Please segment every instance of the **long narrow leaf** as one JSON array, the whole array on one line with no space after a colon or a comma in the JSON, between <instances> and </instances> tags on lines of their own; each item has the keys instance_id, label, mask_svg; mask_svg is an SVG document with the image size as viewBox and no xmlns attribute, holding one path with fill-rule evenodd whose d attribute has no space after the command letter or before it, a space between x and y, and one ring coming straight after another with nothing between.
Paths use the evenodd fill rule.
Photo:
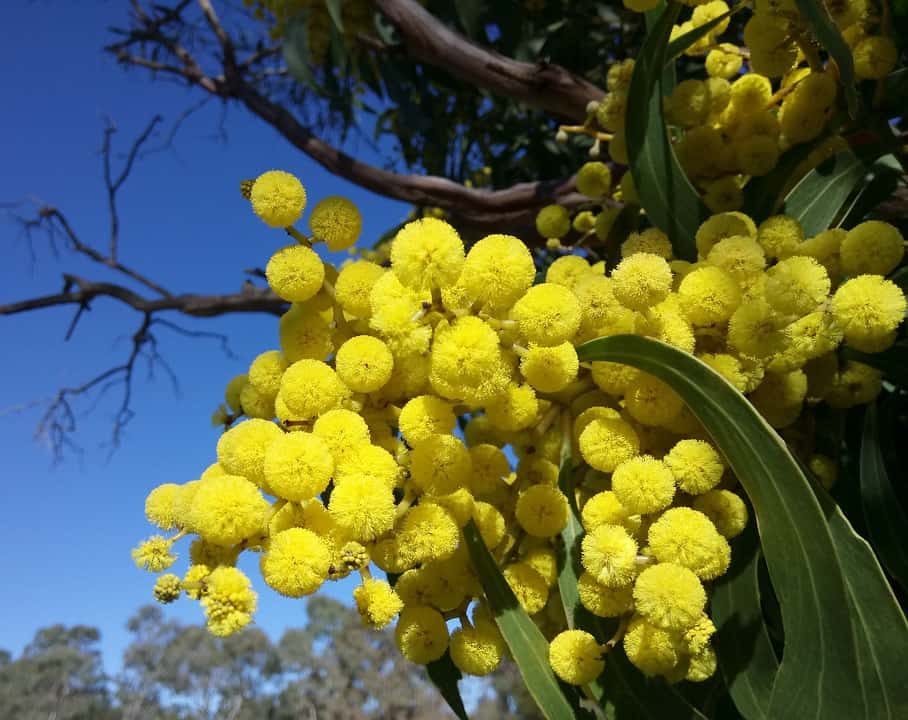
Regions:
<instances>
[{"instance_id":1,"label":"long narrow leaf","mask_svg":"<svg viewBox=\"0 0 908 720\"><path fill-rule=\"evenodd\" d=\"M727 574L716 583L711 598L712 617L718 629L716 639L720 668L725 678L729 693L738 709L747 720L768 720L773 683L778 669L778 664L763 617L758 580L759 558L759 538L752 522L734 543L732 564Z\"/></svg>"},{"instance_id":2,"label":"long narrow leaf","mask_svg":"<svg viewBox=\"0 0 908 720\"><path fill-rule=\"evenodd\" d=\"M844 91L849 113L852 117L856 116L859 102L854 72L852 51L833 22L824 4L818 0L796 0L797 5L803 17L811 27L817 40L828 52L835 61L838 67L839 75Z\"/></svg>"},{"instance_id":3,"label":"long narrow leaf","mask_svg":"<svg viewBox=\"0 0 908 720\"><path fill-rule=\"evenodd\" d=\"M582 712L568 700L550 666L548 659L548 643L535 624L521 607L483 541L475 524L471 520L464 528L463 533L473 564L478 574L491 610L529 691L540 710L548 720L567 720L577 717L588 717L588 713Z\"/></svg>"},{"instance_id":4,"label":"long narrow leaf","mask_svg":"<svg viewBox=\"0 0 908 720\"><path fill-rule=\"evenodd\" d=\"M458 686L458 682L462 677L460 670L455 666L448 651L442 658L427 665L426 669L429 677L449 706L456 717L462 720L469 720Z\"/></svg>"},{"instance_id":5,"label":"long narrow leaf","mask_svg":"<svg viewBox=\"0 0 908 720\"><path fill-rule=\"evenodd\" d=\"M870 717L883 699L894 707L900 707L908 686L881 683L873 700L866 695L861 665L868 652L876 653L882 664L901 665L908 637L898 622L888 632L898 636L894 644L892 634L882 634L877 626L852 616L851 607L864 607L873 602L892 603L880 612L905 619L894 600L883 575L867 571L868 586L848 580L828 522L812 485L776 433L739 392L717 373L692 356L666 344L648 338L628 335L597 339L578 348L581 361L605 360L626 363L655 375L674 389L706 428L745 489L753 505L769 573L781 607L785 636L785 650L773 687L768 716L772 718L839 718ZM901 643L902 651L893 652L893 647Z\"/></svg>"},{"instance_id":6,"label":"long narrow leaf","mask_svg":"<svg viewBox=\"0 0 908 720\"><path fill-rule=\"evenodd\" d=\"M628 96L627 116L634 119L626 128L629 163L641 203L651 222L669 235L676 255L680 258L693 261L697 258L694 237L703 215L703 208L697 194L680 165L670 142L664 120L662 104L663 83L662 78L671 29L680 9L679 3L671 2L655 23L646 38L636 61Z\"/></svg>"},{"instance_id":7,"label":"long narrow leaf","mask_svg":"<svg viewBox=\"0 0 908 720\"><path fill-rule=\"evenodd\" d=\"M880 444L880 430L876 405L870 405L865 414L860 456L860 479L862 504L870 539L881 561L888 571L904 588L908 590L908 520L891 485Z\"/></svg>"}]
</instances>

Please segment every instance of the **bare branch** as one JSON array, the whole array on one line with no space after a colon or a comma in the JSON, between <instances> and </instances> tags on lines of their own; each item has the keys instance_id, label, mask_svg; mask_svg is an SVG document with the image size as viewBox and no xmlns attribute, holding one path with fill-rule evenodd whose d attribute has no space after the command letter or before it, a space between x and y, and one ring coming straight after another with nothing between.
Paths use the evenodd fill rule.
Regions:
<instances>
[{"instance_id":1,"label":"bare branch","mask_svg":"<svg viewBox=\"0 0 908 720\"><path fill-rule=\"evenodd\" d=\"M443 70L463 81L501 96L517 100L529 106L541 109L554 116L581 121L586 117L586 107L591 100L600 100L605 94L602 89L571 73L561 66L542 62L535 63L519 62L487 48L481 47L449 28L415 0L376 0L376 6L398 30L407 52L415 59Z\"/></svg>"}]
</instances>

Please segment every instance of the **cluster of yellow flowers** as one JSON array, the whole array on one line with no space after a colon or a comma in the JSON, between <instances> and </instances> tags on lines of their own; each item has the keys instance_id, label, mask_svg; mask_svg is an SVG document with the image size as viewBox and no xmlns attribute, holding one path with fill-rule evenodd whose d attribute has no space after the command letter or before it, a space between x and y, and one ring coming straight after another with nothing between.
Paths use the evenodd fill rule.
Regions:
<instances>
[{"instance_id":1,"label":"cluster of yellow flowers","mask_svg":"<svg viewBox=\"0 0 908 720\"><path fill-rule=\"evenodd\" d=\"M273 40L282 37L289 22L305 13L307 36L307 44L311 61L319 65L325 58L331 45L333 21L329 12L327 3L322 0L243 0L245 6L252 8L256 18L270 24L269 32ZM346 0L338 4L343 28L342 38L346 44L354 44L358 35L363 33L368 34L373 30L373 7L367 0Z\"/></svg>"},{"instance_id":2,"label":"cluster of yellow flowers","mask_svg":"<svg viewBox=\"0 0 908 720\"><path fill-rule=\"evenodd\" d=\"M704 79L687 79L676 85L664 103L666 122L678 129L673 139L679 162L713 213L741 209L744 187L751 178L765 175L775 168L781 155L794 146L816 140L832 128L839 102L838 71L833 62L823 62L794 0L758 2L743 31L744 47L718 40L730 24L727 16L685 51L686 56L703 58ZM840 0L828 3L832 17L852 51L857 80L881 80L894 68L898 53L892 38L883 33L877 10L869 0ZM564 129L598 137L591 154L598 158L600 140L608 141L610 159L622 165L628 164L625 136L625 118L634 60L626 60L610 66L607 78L608 92L600 102L591 103L586 126ZM685 3L694 6L689 18L672 29L672 40L729 14L729 7L724 0ZM817 146L791 177L795 179L848 145L840 136L832 134ZM627 173L613 196L631 204L637 201L632 177ZM625 0L625 6L640 13L654 9L658 3L651 0ZM592 130L594 126L604 129L605 133Z\"/></svg>"},{"instance_id":3,"label":"cluster of yellow flowers","mask_svg":"<svg viewBox=\"0 0 908 720\"><path fill-rule=\"evenodd\" d=\"M478 676L493 671L506 651L461 534L472 519L521 605L549 639L552 669L567 683L584 684L603 672L603 654L620 642L630 661L646 674L699 681L715 672L706 588L730 566L729 540L743 531L749 516L735 479L693 415L671 389L649 374L608 361L580 365L575 346L596 337L630 332L657 338L700 357L748 396L776 428L792 424L805 405L824 401L841 407L871 400L881 388L879 372L859 363L840 365L835 351L841 342L871 353L890 345L907 306L902 291L883 277L903 259L903 240L896 229L878 221L805 239L796 221L777 215L758 226L736 211L713 216L697 231L698 263L674 262L666 236L654 229L631 235L621 247L623 260L610 272L578 255L563 255L548 266L540 283L530 250L513 235L488 235L466 251L454 227L435 217L405 224L391 244L389 268L360 258L333 269L311 247L321 241L334 251L350 248L361 234L361 215L349 200L326 197L310 213L308 238L292 227L301 217L307 197L297 177L270 170L245 188L255 213L271 227L284 228L298 241L275 252L265 270L270 287L291 306L279 323L280 348L256 356L247 373L230 381L216 421L229 426L217 442L217 460L194 481L157 486L146 499L147 519L172 537L154 536L132 552L138 566L161 573L174 564L173 542L193 534L185 576L161 575L153 592L164 603L184 593L200 601L214 634L234 633L251 621L257 598L248 578L234 566L241 551L259 552L261 577L276 592L295 598L315 592L325 581L360 574L353 597L365 624L379 629L395 621L399 651L415 663L432 663L447 652L460 670ZM618 634L608 642L567 626L557 590L559 543L575 502L584 525L579 600L595 616L620 619ZM557 484L564 442L573 446L577 495L567 498Z\"/></svg>"}]
</instances>

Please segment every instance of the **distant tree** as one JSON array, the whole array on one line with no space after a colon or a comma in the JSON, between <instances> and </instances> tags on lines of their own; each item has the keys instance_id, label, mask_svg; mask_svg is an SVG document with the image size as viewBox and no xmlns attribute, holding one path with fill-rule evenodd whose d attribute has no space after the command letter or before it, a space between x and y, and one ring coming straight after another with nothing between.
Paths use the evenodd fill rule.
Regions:
<instances>
[{"instance_id":1,"label":"distant tree","mask_svg":"<svg viewBox=\"0 0 908 720\"><path fill-rule=\"evenodd\" d=\"M99 648L100 633L97 629L80 625L69 627L56 625L38 630L34 638L18 659L12 660L9 653L3 653L0 659L0 718L11 720L111 720L119 717L112 704L102 666Z\"/></svg>"}]
</instances>

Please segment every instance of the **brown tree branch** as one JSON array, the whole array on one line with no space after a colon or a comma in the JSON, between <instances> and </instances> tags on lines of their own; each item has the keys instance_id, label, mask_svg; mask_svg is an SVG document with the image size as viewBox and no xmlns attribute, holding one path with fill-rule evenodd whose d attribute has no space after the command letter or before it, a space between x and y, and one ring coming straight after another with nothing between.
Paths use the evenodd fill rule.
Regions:
<instances>
[{"instance_id":1,"label":"brown tree branch","mask_svg":"<svg viewBox=\"0 0 908 720\"><path fill-rule=\"evenodd\" d=\"M376 0L375 5L397 29L408 54L416 60L441 69L461 80L497 95L513 99L558 117L581 121L585 119L589 101L601 99L605 93L602 89L556 64L519 62L487 48L479 46L445 25L415 0Z\"/></svg>"},{"instance_id":2,"label":"brown tree branch","mask_svg":"<svg viewBox=\"0 0 908 720\"><path fill-rule=\"evenodd\" d=\"M438 206L451 212L455 220L470 226L489 229L516 224L526 224L542 206L555 202L572 206L585 200L575 190L574 179L522 183L500 190L470 188L443 177L394 173L359 161L317 137L285 107L263 95L244 75L250 61L235 59L235 44L219 21L208 0L199 0L203 13L220 50L222 65L215 74L206 72L201 64L176 36L167 32L169 26L187 22L181 16L182 8L167 9L167 20L141 12L135 13L138 26L121 32L123 39L106 47L121 63L176 75L222 99L234 99L242 103L247 109L277 130L286 140L331 172L377 194L422 206ZM157 51L166 51L179 65L162 61L152 50L150 58L145 50L149 44ZM537 66L518 63L525 82L530 82L529 67L538 70ZM505 67L508 73L514 68L506 64L495 68ZM555 85L564 86L560 80Z\"/></svg>"}]
</instances>

